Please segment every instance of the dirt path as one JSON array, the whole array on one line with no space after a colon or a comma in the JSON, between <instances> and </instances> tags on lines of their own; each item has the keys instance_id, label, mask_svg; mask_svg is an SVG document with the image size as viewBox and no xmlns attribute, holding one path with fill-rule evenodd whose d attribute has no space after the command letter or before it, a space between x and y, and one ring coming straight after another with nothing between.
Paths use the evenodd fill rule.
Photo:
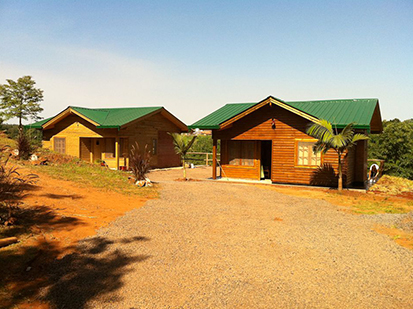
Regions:
<instances>
[{"instance_id":1,"label":"dirt path","mask_svg":"<svg viewBox=\"0 0 413 309\"><path fill-rule=\"evenodd\" d=\"M376 308L413 308L413 252L397 245L386 236L378 234L372 229L374 223L364 216L352 215L325 201L288 196L256 186L210 182L171 182L176 176L176 171L153 173L150 178L163 180L161 199L147 202L144 207L132 211L98 232L97 236L83 241L78 254L68 255L51 266L54 284L44 291L44 296L57 308L151 308Z\"/></svg>"},{"instance_id":2,"label":"dirt path","mask_svg":"<svg viewBox=\"0 0 413 309\"><path fill-rule=\"evenodd\" d=\"M135 195L130 196L77 185L72 182L53 179L44 174L39 174L38 182L28 190L21 209L28 212L22 215L18 226L3 230L4 236L8 234L19 237L19 244L0 249L0 269L8 285L3 286L4 281L0 283L0 308L14 308L18 304L20 308L48 308L47 304L37 301L37 293L40 287L49 285L50 281L46 274L49 269L49 264L55 259L59 259L69 253L77 254L76 250L77 242L82 239L94 235L99 228L104 227L129 210L141 207L148 200ZM20 168L23 173L28 172Z\"/></svg>"},{"instance_id":3,"label":"dirt path","mask_svg":"<svg viewBox=\"0 0 413 309\"><path fill-rule=\"evenodd\" d=\"M132 209L141 207L147 200L138 196L129 196L109 191L105 191L90 187L80 186L75 183L68 181L57 180L44 174L40 174L34 190L29 191L24 201L24 203L38 208L40 213L45 212L41 210L48 209L49 220L39 220L36 225L42 230L44 237L52 241L58 241L63 250L61 254L67 254L79 240L96 234L97 229L105 226L126 212Z\"/></svg>"}]
</instances>

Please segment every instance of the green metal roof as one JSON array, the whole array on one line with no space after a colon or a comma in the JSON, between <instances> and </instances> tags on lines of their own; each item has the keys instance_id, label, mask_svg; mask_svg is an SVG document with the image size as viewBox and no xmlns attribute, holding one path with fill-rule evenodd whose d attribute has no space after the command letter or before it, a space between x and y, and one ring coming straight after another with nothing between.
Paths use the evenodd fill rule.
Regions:
<instances>
[{"instance_id":1,"label":"green metal roof","mask_svg":"<svg viewBox=\"0 0 413 309\"><path fill-rule=\"evenodd\" d=\"M135 120L160 109L163 107L147 107L125 108L110 108L92 109L88 108L78 107L71 106L72 109L80 113L91 120L99 124L98 128L99 127L105 128L109 128L113 127L116 128Z\"/></svg>"},{"instance_id":2,"label":"green metal roof","mask_svg":"<svg viewBox=\"0 0 413 309\"><path fill-rule=\"evenodd\" d=\"M288 102L277 99L279 101L287 104L299 110L319 119L326 119L339 128L341 128L352 122L355 122L355 128L364 129L370 129L370 124L378 99L351 99L331 100L309 101L304 101ZM245 111L258 103L231 103L224 106L187 127L193 129L197 128L202 129L219 129L221 124L226 121Z\"/></svg>"},{"instance_id":3,"label":"green metal roof","mask_svg":"<svg viewBox=\"0 0 413 309\"><path fill-rule=\"evenodd\" d=\"M27 125L23 126L26 128L28 128L41 129L43 124L47 122L53 118L55 117L50 117L45 119L44 119L34 123Z\"/></svg>"},{"instance_id":4,"label":"green metal roof","mask_svg":"<svg viewBox=\"0 0 413 309\"><path fill-rule=\"evenodd\" d=\"M197 128L204 129L219 129L220 127L219 125L227 120L232 118L253 106L258 103L230 103L232 104L227 104L214 112L210 114L188 127L188 128L193 129Z\"/></svg>"},{"instance_id":5,"label":"green metal roof","mask_svg":"<svg viewBox=\"0 0 413 309\"><path fill-rule=\"evenodd\" d=\"M351 122L355 123L355 128L365 129L369 129L371 120L376 106L378 102L378 99L342 99L340 100L307 101L285 102L289 105L295 108L320 119L324 119L334 124L339 128L344 127Z\"/></svg>"},{"instance_id":6,"label":"green metal roof","mask_svg":"<svg viewBox=\"0 0 413 309\"><path fill-rule=\"evenodd\" d=\"M80 107L70 106L67 108L70 108L81 114L94 122L98 123L98 128L118 128L134 120L138 119L155 111L162 109L162 107L145 107L123 108L98 108L96 109ZM44 124L56 116L25 126L28 127L41 129Z\"/></svg>"}]
</instances>

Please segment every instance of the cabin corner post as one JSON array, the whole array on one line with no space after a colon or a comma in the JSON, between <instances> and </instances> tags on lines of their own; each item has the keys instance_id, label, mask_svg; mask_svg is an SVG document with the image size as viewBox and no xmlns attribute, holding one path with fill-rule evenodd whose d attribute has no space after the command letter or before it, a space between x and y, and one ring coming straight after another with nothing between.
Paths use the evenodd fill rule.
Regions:
<instances>
[{"instance_id":1,"label":"cabin corner post","mask_svg":"<svg viewBox=\"0 0 413 309\"><path fill-rule=\"evenodd\" d=\"M120 164L120 153L119 155L120 150L119 143L119 137L116 137L115 146L115 151L116 165L116 169L119 170Z\"/></svg>"},{"instance_id":2,"label":"cabin corner post","mask_svg":"<svg viewBox=\"0 0 413 309\"><path fill-rule=\"evenodd\" d=\"M213 173L212 178L215 179L217 178L217 145L217 139L215 138L213 138L213 160L212 165Z\"/></svg>"}]
</instances>

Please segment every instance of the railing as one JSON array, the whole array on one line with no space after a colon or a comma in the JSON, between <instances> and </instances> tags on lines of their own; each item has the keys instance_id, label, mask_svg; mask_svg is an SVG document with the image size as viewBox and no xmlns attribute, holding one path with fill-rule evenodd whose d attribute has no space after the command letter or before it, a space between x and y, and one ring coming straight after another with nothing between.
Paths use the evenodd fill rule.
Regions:
<instances>
[{"instance_id":1,"label":"railing","mask_svg":"<svg viewBox=\"0 0 413 309\"><path fill-rule=\"evenodd\" d=\"M206 165L210 165L210 161L212 166L213 156L213 154L208 152L188 152L187 155L187 159L186 157L187 162L196 164L201 165L200 161ZM219 160L220 155L221 154L217 153L217 159Z\"/></svg>"}]
</instances>

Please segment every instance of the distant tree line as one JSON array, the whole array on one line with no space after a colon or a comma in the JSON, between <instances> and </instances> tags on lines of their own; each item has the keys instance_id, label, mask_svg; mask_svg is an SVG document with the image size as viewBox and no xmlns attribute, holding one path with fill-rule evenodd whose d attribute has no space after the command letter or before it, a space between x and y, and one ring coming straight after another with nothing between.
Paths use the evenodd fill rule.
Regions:
<instances>
[{"instance_id":1,"label":"distant tree line","mask_svg":"<svg viewBox=\"0 0 413 309\"><path fill-rule=\"evenodd\" d=\"M413 119L402 121L398 119L394 119L389 121L383 121L383 133L371 135L369 142L369 159L380 159L385 160L384 174L385 173L389 175L407 178L413 181Z\"/></svg>"},{"instance_id":2,"label":"distant tree line","mask_svg":"<svg viewBox=\"0 0 413 309\"><path fill-rule=\"evenodd\" d=\"M15 124L7 124L1 123L1 119L0 122L0 131L5 132L9 139L17 140L20 133L19 129L19 125ZM26 134L32 145L33 146L37 147L41 147L42 145L42 131L36 129L30 128L24 130Z\"/></svg>"}]
</instances>

